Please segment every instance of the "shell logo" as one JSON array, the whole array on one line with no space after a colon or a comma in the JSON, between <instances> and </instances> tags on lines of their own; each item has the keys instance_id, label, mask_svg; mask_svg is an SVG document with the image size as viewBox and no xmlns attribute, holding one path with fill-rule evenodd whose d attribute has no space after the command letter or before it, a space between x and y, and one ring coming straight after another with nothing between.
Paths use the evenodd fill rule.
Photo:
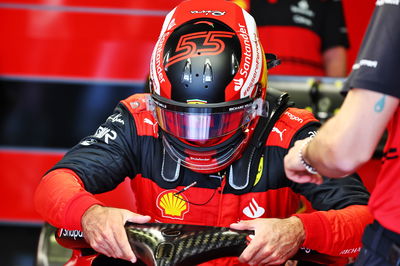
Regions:
<instances>
[{"instance_id":1,"label":"shell logo","mask_svg":"<svg viewBox=\"0 0 400 266\"><path fill-rule=\"evenodd\" d=\"M161 210L162 214L163 217L182 220L183 219L185 214L189 211L189 205L185 196L181 194L177 195L173 195L179 191L175 190L170 190L162 192L158 195L156 203L158 208Z\"/></svg>"}]
</instances>

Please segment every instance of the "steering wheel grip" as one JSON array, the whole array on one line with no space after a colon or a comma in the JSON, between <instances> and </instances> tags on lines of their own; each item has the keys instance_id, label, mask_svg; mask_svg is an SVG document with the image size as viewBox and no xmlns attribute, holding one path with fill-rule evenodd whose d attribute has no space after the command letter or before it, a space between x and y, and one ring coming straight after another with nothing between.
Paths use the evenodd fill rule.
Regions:
<instances>
[{"instance_id":1,"label":"steering wheel grip","mask_svg":"<svg viewBox=\"0 0 400 266\"><path fill-rule=\"evenodd\" d=\"M162 224L158 223L148 224L136 224L130 223L126 225L127 234L130 244L135 254L144 262L148 265L176 265L180 266L187 265L193 265L221 257L239 256L246 247L248 242L247 238L249 234L255 234L251 231L238 231L223 227L202 226L177 224Z\"/></svg>"}]
</instances>

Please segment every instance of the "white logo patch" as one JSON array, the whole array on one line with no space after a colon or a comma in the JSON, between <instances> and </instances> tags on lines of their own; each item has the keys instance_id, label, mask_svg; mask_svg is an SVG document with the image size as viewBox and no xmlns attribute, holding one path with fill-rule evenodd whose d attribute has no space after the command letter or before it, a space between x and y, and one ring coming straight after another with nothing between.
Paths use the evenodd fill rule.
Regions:
<instances>
[{"instance_id":1,"label":"white logo patch","mask_svg":"<svg viewBox=\"0 0 400 266\"><path fill-rule=\"evenodd\" d=\"M85 140L79 143L84 146L89 146L95 143L97 143L97 140L92 138Z\"/></svg>"},{"instance_id":2,"label":"white logo patch","mask_svg":"<svg viewBox=\"0 0 400 266\"><path fill-rule=\"evenodd\" d=\"M144 121L144 123L146 123L153 126L154 125L154 121L153 123L149 118L145 118Z\"/></svg>"},{"instance_id":3,"label":"white logo patch","mask_svg":"<svg viewBox=\"0 0 400 266\"><path fill-rule=\"evenodd\" d=\"M313 138L314 137L318 134L317 133L316 131L312 131L308 132L309 137Z\"/></svg>"},{"instance_id":4,"label":"white logo patch","mask_svg":"<svg viewBox=\"0 0 400 266\"><path fill-rule=\"evenodd\" d=\"M107 120L107 121L111 121L113 123L119 123L123 125L124 125L124 120L122 118L122 114L121 114L117 113L119 114L114 114L108 117Z\"/></svg>"},{"instance_id":5,"label":"white logo patch","mask_svg":"<svg viewBox=\"0 0 400 266\"><path fill-rule=\"evenodd\" d=\"M310 251L312 250L304 247L299 248L304 251L304 252L308 254L308 253L312 252Z\"/></svg>"},{"instance_id":6,"label":"white logo patch","mask_svg":"<svg viewBox=\"0 0 400 266\"><path fill-rule=\"evenodd\" d=\"M109 144L109 139L114 140L117 138L117 134L114 130L108 129L110 128L100 126L97 130L95 134L94 133L94 137L100 138L100 139L104 137L104 141L108 144Z\"/></svg>"},{"instance_id":7,"label":"white logo patch","mask_svg":"<svg viewBox=\"0 0 400 266\"><path fill-rule=\"evenodd\" d=\"M259 206L257 202L256 202L254 198L252 198L252 199L248 206L243 209L243 212L247 217L252 218L258 218L262 216L265 212L265 209Z\"/></svg>"},{"instance_id":8,"label":"white logo patch","mask_svg":"<svg viewBox=\"0 0 400 266\"><path fill-rule=\"evenodd\" d=\"M309 4L308 4L307 0L302 0L298 2L298 6L293 5L292 4L290 8L292 13L295 13L303 15L310 17L314 17L315 15L315 13L309 8Z\"/></svg>"},{"instance_id":9,"label":"white logo patch","mask_svg":"<svg viewBox=\"0 0 400 266\"><path fill-rule=\"evenodd\" d=\"M297 6L295 5L291 5L290 7L292 14L293 12L293 16L292 18L295 23L299 24L303 24L307 26L312 27L313 25L311 18L315 17L315 13L310 9L309 4L306 0L303 0L299 1Z\"/></svg>"},{"instance_id":10,"label":"white logo patch","mask_svg":"<svg viewBox=\"0 0 400 266\"><path fill-rule=\"evenodd\" d=\"M175 18L173 18L168 25L167 30L169 30L176 25L176 21Z\"/></svg>"},{"instance_id":11,"label":"white logo patch","mask_svg":"<svg viewBox=\"0 0 400 266\"><path fill-rule=\"evenodd\" d=\"M210 14L214 16L221 16L225 15L226 12L225 11L209 10L204 10L200 11L191 11L192 14L203 14L207 16Z\"/></svg>"},{"instance_id":12,"label":"white logo patch","mask_svg":"<svg viewBox=\"0 0 400 266\"><path fill-rule=\"evenodd\" d=\"M354 64L352 68L354 70L356 70L363 66L369 67L372 68L376 68L378 64L378 61L375 60L361 59L359 62Z\"/></svg>"},{"instance_id":13,"label":"white logo patch","mask_svg":"<svg viewBox=\"0 0 400 266\"><path fill-rule=\"evenodd\" d=\"M241 79L235 79L233 80L234 84L234 89L235 91L239 91L242 87L244 82L243 78L239 78Z\"/></svg>"},{"instance_id":14,"label":"white logo patch","mask_svg":"<svg viewBox=\"0 0 400 266\"><path fill-rule=\"evenodd\" d=\"M275 126L272 130L272 132L273 132L277 133L280 137L280 140L283 141L283 134L286 130L287 129L283 129L282 131L280 130L276 127Z\"/></svg>"},{"instance_id":15,"label":"white logo patch","mask_svg":"<svg viewBox=\"0 0 400 266\"><path fill-rule=\"evenodd\" d=\"M304 120L303 119L299 117L294 115L291 113L287 111L284 113L284 114L288 116L290 120L294 120L300 123L303 123Z\"/></svg>"},{"instance_id":16,"label":"white logo patch","mask_svg":"<svg viewBox=\"0 0 400 266\"><path fill-rule=\"evenodd\" d=\"M357 247L355 248L342 250L339 254L341 255L350 254L356 253L360 251L361 249L361 247Z\"/></svg>"},{"instance_id":17,"label":"white logo patch","mask_svg":"<svg viewBox=\"0 0 400 266\"><path fill-rule=\"evenodd\" d=\"M69 237L74 239L75 241L76 239L77 238L83 238L84 236L82 231L78 230L69 230L62 228L61 228L59 232L59 237Z\"/></svg>"},{"instance_id":18,"label":"white logo patch","mask_svg":"<svg viewBox=\"0 0 400 266\"><path fill-rule=\"evenodd\" d=\"M376 2L376 6L381 6L387 4L395 5L399 5L400 4L400 0L377 0Z\"/></svg>"}]
</instances>

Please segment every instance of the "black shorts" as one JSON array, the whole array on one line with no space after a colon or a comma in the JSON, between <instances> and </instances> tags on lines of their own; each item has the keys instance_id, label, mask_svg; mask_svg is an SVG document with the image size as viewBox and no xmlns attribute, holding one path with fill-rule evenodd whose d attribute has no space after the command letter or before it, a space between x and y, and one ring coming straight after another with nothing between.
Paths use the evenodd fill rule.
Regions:
<instances>
[{"instance_id":1,"label":"black shorts","mask_svg":"<svg viewBox=\"0 0 400 266\"><path fill-rule=\"evenodd\" d=\"M374 223L366 227L362 240L363 246L357 259L354 265L359 266L363 265L374 266L382 266L391 265L400 266L400 234L395 233L387 229L382 226L375 220Z\"/></svg>"}]
</instances>

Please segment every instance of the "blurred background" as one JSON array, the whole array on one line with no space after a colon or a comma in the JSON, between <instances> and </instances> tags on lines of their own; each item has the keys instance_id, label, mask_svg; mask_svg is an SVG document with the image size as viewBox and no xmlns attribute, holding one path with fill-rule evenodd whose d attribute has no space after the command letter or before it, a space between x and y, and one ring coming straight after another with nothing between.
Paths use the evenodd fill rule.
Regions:
<instances>
[{"instance_id":1,"label":"blurred background","mask_svg":"<svg viewBox=\"0 0 400 266\"><path fill-rule=\"evenodd\" d=\"M32 200L35 189L42 175L61 158L65 151L85 136L94 133L96 129L110 114L118 101L134 93L143 92L152 48L156 41L165 15L181 1L175 0L38 0L0 0L0 112L0 236L0 265L34 265L39 235L43 222L34 209ZM290 91L300 107L313 107L317 116L323 120L332 115L340 104L339 90L344 79L283 75L270 75L270 86ZM375 0L343 0L344 15L348 30L350 47L347 51L347 74L350 71L375 4ZM130 207L125 198L126 184L121 184L115 192L98 196L116 207ZM363 174L372 174L378 169L374 166L364 170ZM327 109L322 108L330 98L334 104ZM326 93L328 100L321 100ZM367 188L373 189L373 182Z\"/></svg>"}]
</instances>

